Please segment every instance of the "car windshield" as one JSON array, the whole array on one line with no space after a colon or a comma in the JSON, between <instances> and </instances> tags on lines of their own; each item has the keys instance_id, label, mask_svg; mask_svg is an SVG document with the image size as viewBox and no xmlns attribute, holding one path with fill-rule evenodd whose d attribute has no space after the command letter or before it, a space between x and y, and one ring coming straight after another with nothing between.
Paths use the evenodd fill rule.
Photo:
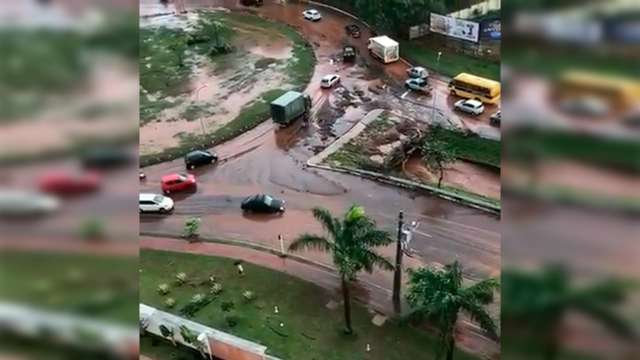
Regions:
<instances>
[{"instance_id":1,"label":"car windshield","mask_svg":"<svg viewBox=\"0 0 640 360\"><path fill-rule=\"evenodd\" d=\"M265 195L264 198L264 203L269 206L273 206L274 200L273 198L268 195Z\"/></svg>"},{"instance_id":2,"label":"car windshield","mask_svg":"<svg viewBox=\"0 0 640 360\"><path fill-rule=\"evenodd\" d=\"M186 181L187 179L187 175L185 174L179 174L178 177L179 180L182 181Z\"/></svg>"},{"instance_id":3,"label":"car windshield","mask_svg":"<svg viewBox=\"0 0 640 360\"><path fill-rule=\"evenodd\" d=\"M157 195L153 198L153 202L158 204L162 202L164 198L162 195Z\"/></svg>"}]
</instances>

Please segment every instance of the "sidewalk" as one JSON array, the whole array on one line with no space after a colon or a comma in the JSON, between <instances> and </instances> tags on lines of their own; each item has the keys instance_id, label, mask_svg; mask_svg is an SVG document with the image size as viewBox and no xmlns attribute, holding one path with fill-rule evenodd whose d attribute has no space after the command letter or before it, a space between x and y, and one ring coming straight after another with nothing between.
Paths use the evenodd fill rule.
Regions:
<instances>
[{"instance_id":1,"label":"sidewalk","mask_svg":"<svg viewBox=\"0 0 640 360\"><path fill-rule=\"evenodd\" d=\"M210 242L190 243L183 240L144 236L140 236L140 249L146 249L161 250L202 255L216 256L242 260L261 266L288 274L313 283L339 295L340 284L338 275L333 271L281 257L267 252L231 245ZM461 321L457 336L458 346L466 351L483 356L493 357L493 355L499 353L499 344L487 339L474 324ZM389 315L394 313L391 298L391 290L372 285L361 281L353 283L353 295L360 301L379 312ZM406 304L402 305L406 310Z\"/></svg>"}]
</instances>

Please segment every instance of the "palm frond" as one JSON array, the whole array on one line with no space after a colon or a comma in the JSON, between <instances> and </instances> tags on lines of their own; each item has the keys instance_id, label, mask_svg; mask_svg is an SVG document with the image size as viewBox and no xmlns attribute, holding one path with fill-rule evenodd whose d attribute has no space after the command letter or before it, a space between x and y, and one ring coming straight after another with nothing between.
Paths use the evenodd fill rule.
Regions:
<instances>
[{"instance_id":1,"label":"palm frond","mask_svg":"<svg viewBox=\"0 0 640 360\"><path fill-rule=\"evenodd\" d=\"M497 332L497 325L491 317L489 313L481 305L470 299L466 299L472 301L462 301L461 305L464 310L471 316L471 320L479 324L482 329L486 331L494 339L498 337Z\"/></svg>"},{"instance_id":2,"label":"palm frond","mask_svg":"<svg viewBox=\"0 0 640 360\"><path fill-rule=\"evenodd\" d=\"M324 229L335 238L339 235L339 230L337 226L338 220L333 218L329 210L319 207L315 207L312 211L315 219L320 222Z\"/></svg>"},{"instance_id":3,"label":"palm frond","mask_svg":"<svg viewBox=\"0 0 640 360\"><path fill-rule=\"evenodd\" d=\"M375 252L370 250L365 250L362 255L361 263L367 272L371 273L374 267L377 267L383 270L390 271L394 270L395 266L386 258L380 255Z\"/></svg>"},{"instance_id":4,"label":"palm frond","mask_svg":"<svg viewBox=\"0 0 640 360\"><path fill-rule=\"evenodd\" d=\"M492 302L494 298L494 291L499 288L499 282L495 279L491 278L479 282L467 288L462 291L462 295L463 297L472 299L482 304L488 304Z\"/></svg>"},{"instance_id":5,"label":"palm frond","mask_svg":"<svg viewBox=\"0 0 640 360\"><path fill-rule=\"evenodd\" d=\"M612 308L613 304L602 304L585 298L575 304L576 308L583 313L596 320L605 326L618 336L628 339L633 339L637 337L637 335L631 322L617 313Z\"/></svg>"},{"instance_id":6,"label":"palm frond","mask_svg":"<svg viewBox=\"0 0 640 360\"><path fill-rule=\"evenodd\" d=\"M329 240L324 237L316 235L310 234L303 234L294 240L288 247L289 251L297 251L303 249L315 249L325 251L331 251L333 244Z\"/></svg>"}]
</instances>

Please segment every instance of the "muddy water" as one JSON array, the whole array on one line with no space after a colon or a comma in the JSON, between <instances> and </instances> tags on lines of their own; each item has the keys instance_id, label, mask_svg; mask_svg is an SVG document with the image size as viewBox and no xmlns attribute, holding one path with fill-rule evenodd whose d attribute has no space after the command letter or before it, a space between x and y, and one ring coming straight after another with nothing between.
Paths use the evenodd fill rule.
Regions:
<instances>
[{"instance_id":1,"label":"muddy water","mask_svg":"<svg viewBox=\"0 0 640 360\"><path fill-rule=\"evenodd\" d=\"M298 123L282 130L269 122L215 149L223 160L219 165L195 170L199 183L198 192L177 199L176 212L170 216L144 216L141 220L141 230L155 232L179 232L187 216L200 215L207 232L218 237L253 241L278 248L277 235L282 233L288 241L304 231L321 231L309 212L313 206L323 206L340 213L354 203L363 205L381 226L395 234L397 212L402 209L409 219L420 221L421 225L411 245L417 255L406 260L407 266L419 266L429 263L445 263L459 258L467 268L469 277L477 278L498 274L500 267L500 239L497 219L493 216L431 196L415 193L346 175L306 168L304 164L311 154L345 131L371 108L393 106L401 109L408 106L387 92L377 96L365 90L364 97L371 97L370 104L356 96L344 107L342 90L321 90L319 80L328 73L341 74L343 87L351 92L355 89L368 89L378 78L392 86L405 78L406 65L399 63L385 66L370 59L366 49L366 30L361 39L347 39L343 29L352 19L323 10L323 20L317 23L304 22L301 15L304 6L299 4L277 5L268 1L258 12L268 17L295 26L313 44L318 63L307 91L313 98L312 123L306 127ZM242 197L259 192L269 193L287 200L287 211L283 217L259 216L244 217L238 208ZM158 179L165 173L184 170L182 159L144 169L150 178L143 187L145 191L159 191ZM341 48L347 42L356 45L360 52L355 66L339 62ZM187 1L191 8L220 6L226 4L235 7L236 1L201 1ZM327 256L308 252L307 255L329 263ZM388 274L375 277L378 282L386 285L390 278ZM380 250L389 256L393 255L393 247ZM424 107L415 106L415 113L425 113ZM436 101L449 101L443 94ZM324 126L320 121L324 116L328 125Z\"/></svg>"},{"instance_id":2,"label":"muddy water","mask_svg":"<svg viewBox=\"0 0 640 360\"><path fill-rule=\"evenodd\" d=\"M492 170L482 166L465 161L458 161L448 167L444 174L443 180L442 184L464 189L486 196L498 199L500 198L500 172ZM424 164L419 154L415 154L406 162L404 170L405 174L420 180L432 183L437 183L439 175L431 172Z\"/></svg>"}]
</instances>

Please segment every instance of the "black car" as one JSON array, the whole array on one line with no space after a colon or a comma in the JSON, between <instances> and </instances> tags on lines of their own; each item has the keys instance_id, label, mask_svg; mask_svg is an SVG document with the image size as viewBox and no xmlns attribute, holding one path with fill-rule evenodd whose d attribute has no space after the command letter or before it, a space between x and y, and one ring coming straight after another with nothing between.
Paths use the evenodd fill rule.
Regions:
<instances>
[{"instance_id":1,"label":"black car","mask_svg":"<svg viewBox=\"0 0 640 360\"><path fill-rule=\"evenodd\" d=\"M351 46L344 46L343 49L343 62L354 62L356 58L356 51L355 47Z\"/></svg>"},{"instance_id":2,"label":"black car","mask_svg":"<svg viewBox=\"0 0 640 360\"><path fill-rule=\"evenodd\" d=\"M490 120L490 125L494 126L495 127L500 127L501 125L501 111L499 111L491 115Z\"/></svg>"},{"instance_id":3,"label":"black car","mask_svg":"<svg viewBox=\"0 0 640 360\"><path fill-rule=\"evenodd\" d=\"M241 4L245 6L262 6L263 4L263 0L241 0Z\"/></svg>"},{"instance_id":4,"label":"black car","mask_svg":"<svg viewBox=\"0 0 640 360\"><path fill-rule=\"evenodd\" d=\"M197 150L189 153L185 156L185 164L188 169L192 169L196 167L210 164L214 163L218 161L218 156L208 151L201 150Z\"/></svg>"},{"instance_id":5,"label":"black car","mask_svg":"<svg viewBox=\"0 0 640 360\"><path fill-rule=\"evenodd\" d=\"M85 168L100 169L108 169L123 166L129 164L132 160L132 156L126 151L120 149L104 147L106 148L96 148L90 149L83 153L81 157L81 163Z\"/></svg>"},{"instance_id":6,"label":"black car","mask_svg":"<svg viewBox=\"0 0 640 360\"><path fill-rule=\"evenodd\" d=\"M262 194L251 196L244 199L241 205L241 209L248 212L269 213L284 213L285 209L285 201L274 198L268 195Z\"/></svg>"},{"instance_id":7,"label":"black car","mask_svg":"<svg viewBox=\"0 0 640 360\"><path fill-rule=\"evenodd\" d=\"M351 25L347 25L345 28L346 33L354 38L360 38L361 34L360 29L357 25L353 24L349 24Z\"/></svg>"}]
</instances>

